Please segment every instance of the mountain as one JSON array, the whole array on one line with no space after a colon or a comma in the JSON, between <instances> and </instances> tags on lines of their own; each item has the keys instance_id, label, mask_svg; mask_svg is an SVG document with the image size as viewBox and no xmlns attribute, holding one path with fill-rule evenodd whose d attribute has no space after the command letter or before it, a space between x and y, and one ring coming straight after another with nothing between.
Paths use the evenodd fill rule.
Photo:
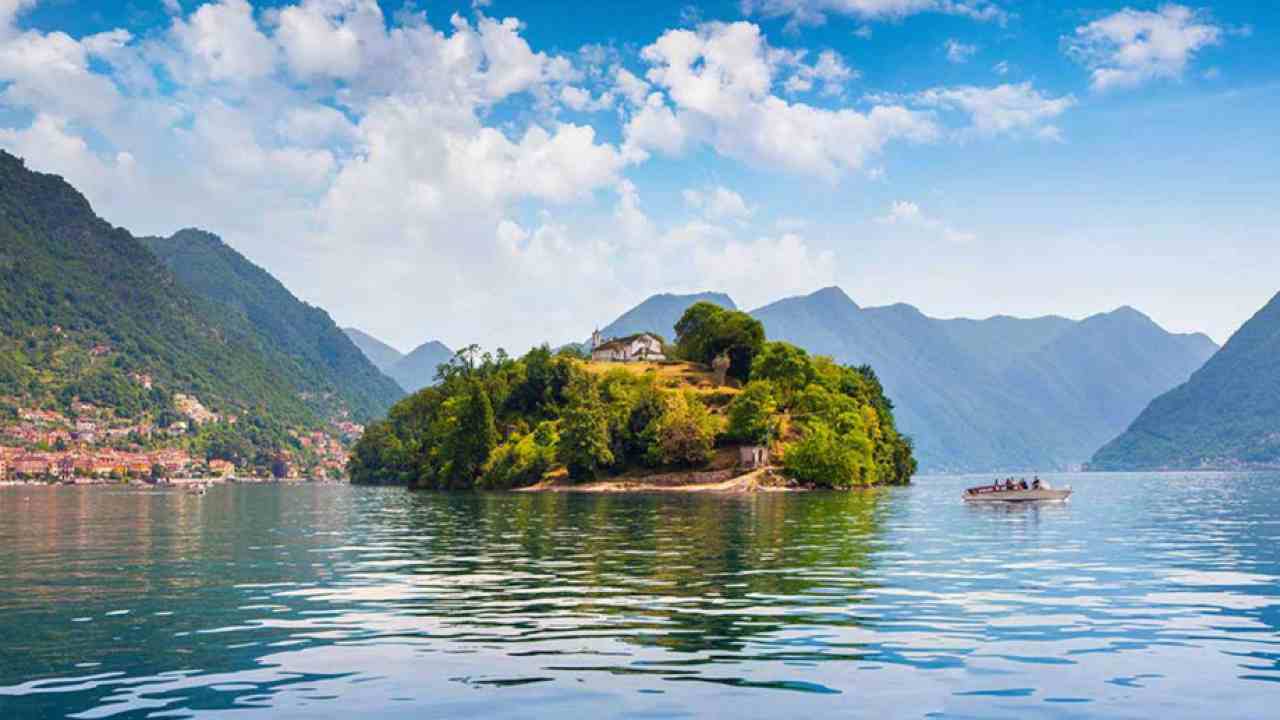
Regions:
<instances>
[{"instance_id":1,"label":"mountain","mask_svg":"<svg viewBox=\"0 0 1280 720\"><path fill-rule=\"evenodd\" d=\"M344 331L360 351L384 373L391 378L406 392L411 393L428 386L434 385L438 367L451 361L455 355L454 351L438 341L431 341L424 343L406 355L378 339L355 328L345 328Z\"/></svg>"},{"instance_id":2,"label":"mountain","mask_svg":"<svg viewBox=\"0 0 1280 720\"><path fill-rule=\"evenodd\" d=\"M172 271L182 285L211 302L218 304L249 328L255 342L267 357L284 362L298 389L328 406L326 414L333 415L347 409L356 420L366 421L380 416L404 394L394 381L381 373L337 326L325 311L298 300L282 283L210 233L187 228L168 238L146 237L141 240Z\"/></svg>"},{"instance_id":3,"label":"mountain","mask_svg":"<svg viewBox=\"0 0 1280 720\"><path fill-rule=\"evenodd\" d=\"M1077 467L1101 444L1124 428L1150 399L1183 381L1217 349L1204 335L1172 335L1138 312L1127 308L1077 321L1055 316L1027 319L999 316L984 320L930 318L908 304L863 308L834 286L806 296L783 299L750 313L764 324L769 339L787 341L843 363L873 366L895 404L900 429L914 437L922 469L935 472L966 472ZM733 307L726 296L721 304Z\"/></svg>"},{"instance_id":4,"label":"mountain","mask_svg":"<svg viewBox=\"0 0 1280 720\"><path fill-rule=\"evenodd\" d=\"M669 341L674 339L674 326L689 307L698 302L709 302L735 311L737 307L728 295L721 293L703 292L703 293L679 295L671 294L661 294L650 297L634 308L625 313L600 331L604 338L620 338L643 332L652 332L660 334Z\"/></svg>"},{"instance_id":5,"label":"mountain","mask_svg":"<svg viewBox=\"0 0 1280 720\"><path fill-rule=\"evenodd\" d=\"M1280 295L1276 296L1238 331L1209 361L1183 384L1153 400L1125 432L1100 449L1088 465L1093 470L1220 469L1280 467Z\"/></svg>"},{"instance_id":6,"label":"mountain","mask_svg":"<svg viewBox=\"0 0 1280 720\"><path fill-rule=\"evenodd\" d=\"M413 393L423 388L434 384L438 367L451 361L456 353L440 342L430 341L417 347L389 368L387 372L406 392Z\"/></svg>"},{"instance_id":7,"label":"mountain","mask_svg":"<svg viewBox=\"0 0 1280 720\"><path fill-rule=\"evenodd\" d=\"M172 411L172 393L192 394L213 411L269 416L273 422L307 424L317 421L317 407L302 396L305 378L291 359L270 354L255 330L235 314L188 289L140 240L96 217L87 200L60 177L32 172L15 156L0 151L0 394L21 404L67 407L76 398L131 415Z\"/></svg>"},{"instance_id":8,"label":"mountain","mask_svg":"<svg viewBox=\"0 0 1280 720\"><path fill-rule=\"evenodd\" d=\"M399 351L378 339L356 328L349 327L342 330L361 352L377 367L385 373L405 356Z\"/></svg>"}]
</instances>

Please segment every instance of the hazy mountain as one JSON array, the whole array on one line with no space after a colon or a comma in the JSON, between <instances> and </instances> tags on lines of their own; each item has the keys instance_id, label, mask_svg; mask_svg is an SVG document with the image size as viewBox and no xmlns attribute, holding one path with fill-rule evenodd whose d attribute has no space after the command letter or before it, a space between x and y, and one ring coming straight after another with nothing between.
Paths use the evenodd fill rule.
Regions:
<instances>
[{"instance_id":1,"label":"hazy mountain","mask_svg":"<svg viewBox=\"0 0 1280 720\"><path fill-rule=\"evenodd\" d=\"M1127 308L1078 321L1053 316L1029 319L1000 316L984 320L932 319L907 304L862 309L839 288L827 288L807 296L784 299L753 311L771 339L784 340L848 364L869 364L877 372L895 405L900 428L915 438L922 468L931 471L973 471L1066 468L1082 464L1097 447L1125 427L1149 399L1183 381L1217 349L1207 337L1168 334L1140 313ZM643 329L628 323L627 331ZM733 307L726 296L720 304Z\"/></svg>"},{"instance_id":2,"label":"hazy mountain","mask_svg":"<svg viewBox=\"0 0 1280 720\"><path fill-rule=\"evenodd\" d=\"M182 285L224 308L245 321L266 353L288 358L299 377L300 388L313 396L337 398L333 410L348 409L357 419L366 420L380 416L404 394L394 381L381 373L321 309L300 301L271 274L254 264L210 233L188 228L168 238L141 238L144 243L171 269Z\"/></svg>"},{"instance_id":3,"label":"hazy mountain","mask_svg":"<svg viewBox=\"0 0 1280 720\"><path fill-rule=\"evenodd\" d=\"M403 354L398 350L376 338L356 328L349 327L342 330L362 353L377 367L385 373L389 373L390 368L404 358Z\"/></svg>"},{"instance_id":4,"label":"hazy mountain","mask_svg":"<svg viewBox=\"0 0 1280 720\"><path fill-rule=\"evenodd\" d=\"M1125 432L1097 452L1089 464L1092 470L1122 470L1269 467L1280 467L1280 295L1276 296L1232 337L1229 342L1185 383L1153 400Z\"/></svg>"},{"instance_id":5,"label":"hazy mountain","mask_svg":"<svg viewBox=\"0 0 1280 720\"><path fill-rule=\"evenodd\" d=\"M435 383L438 366L451 362L455 353L440 342L430 341L419 346L405 356L388 370L388 374L407 392L411 393Z\"/></svg>"},{"instance_id":6,"label":"hazy mountain","mask_svg":"<svg viewBox=\"0 0 1280 720\"><path fill-rule=\"evenodd\" d=\"M76 397L127 413L155 413L171 408L172 392L192 393L214 411L260 410L279 422L314 423L319 407L302 396L315 387L293 359L274 352L244 318L188 289L140 240L98 218L85 198L58 176L33 173L16 157L0 151L0 393L26 403L65 404ZM152 389L138 378L150 375Z\"/></svg>"}]
</instances>

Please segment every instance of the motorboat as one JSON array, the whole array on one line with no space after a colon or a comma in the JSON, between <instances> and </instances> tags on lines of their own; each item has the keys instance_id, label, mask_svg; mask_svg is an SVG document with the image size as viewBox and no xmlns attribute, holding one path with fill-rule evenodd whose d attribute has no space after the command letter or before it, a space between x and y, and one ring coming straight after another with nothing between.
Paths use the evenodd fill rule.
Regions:
<instances>
[{"instance_id":1,"label":"motorboat","mask_svg":"<svg viewBox=\"0 0 1280 720\"><path fill-rule=\"evenodd\" d=\"M1072 493L1070 486L1061 489L1051 488L1047 482L1038 481L1023 488L1022 483L1007 484L1003 483L968 488L963 495L964 502L1040 502L1066 501Z\"/></svg>"}]
</instances>

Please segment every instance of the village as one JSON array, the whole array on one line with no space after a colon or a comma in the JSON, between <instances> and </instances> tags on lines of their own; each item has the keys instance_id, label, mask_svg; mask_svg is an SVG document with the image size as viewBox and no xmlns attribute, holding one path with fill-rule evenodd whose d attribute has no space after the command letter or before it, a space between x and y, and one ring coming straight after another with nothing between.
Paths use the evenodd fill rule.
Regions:
<instances>
[{"instance_id":1,"label":"village","mask_svg":"<svg viewBox=\"0 0 1280 720\"><path fill-rule=\"evenodd\" d=\"M72 402L69 415L54 410L23 407L17 398L0 398L0 405L9 407L17 417L8 422L0 421L0 482L56 482L82 484L140 481L145 482L166 482L176 479L246 479L255 474L255 468L241 467L226 459L194 456L188 448L193 430L207 423L222 421L234 424L238 418L212 413L195 397L179 394L174 396L175 409L183 418L158 428L154 422L122 420L106 409L78 401ZM330 479L345 475L348 453L343 440L352 441L363 433L363 425L339 418L325 431L293 432L299 451L283 450L264 474L279 480Z\"/></svg>"}]
</instances>

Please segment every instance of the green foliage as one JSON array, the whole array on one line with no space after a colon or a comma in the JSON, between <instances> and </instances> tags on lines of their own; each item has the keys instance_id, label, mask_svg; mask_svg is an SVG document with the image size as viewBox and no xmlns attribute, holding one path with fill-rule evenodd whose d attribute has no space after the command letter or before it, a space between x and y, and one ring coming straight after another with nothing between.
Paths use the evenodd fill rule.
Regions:
<instances>
[{"instance_id":1,"label":"green foliage","mask_svg":"<svg viewBox=\"0 0 1280 720\"><path fill-rule=\"evenodd\" d=\"M754 359L751 366L751 379L771 381L784 399L790 399L794 394L813 382L815 373L814 366L806 351L788 343L777 341L765 343L759 354Z\"/></svg>"},{"instance_id":2,"label":"green foliage","mask_svg":"<svg viewBox=\"0 0 1280 720\"><path fill-rule=\"evenodd\" d=\"M654 465L693 467L704 465L712 459L718 424L700 400L692 392L668 393L663 412L651 422L646 432L650 440L646 458Z\"/></svg>"},{"instance_id":3,"label":"green foliage","mask_svg":"<svg viewBox=\"0 0 1280 720\"><path fill-rule=\"evenodd\" d=\"M501 490L528 486L537 483L555 466L558 451L559 435L555 422L546 421L540 424L533 433L515 434L496 447L485 466L483 475L477 483L480 488Z\"/></svg>"},{"instance_id":4,"label":"green foliage","mask_svg":"<svg viewBox=\"0 0 1280 720\"><path fill-rule=\"evenodd\" d=\"M727 354L730 360L729 375L745 382L750 376L753 360L766 343L763 325L746 313L726 309L705 301L694 304L687 310L676 325L677 339L676 351L678 356L690 361L709 365L718 355Z\"/></svg>"},{"instance_id":5,"label":"green foliage","mask_svg":"<svg viewBox=\"0 0 1280 720\"><path fill-rule=\"evenodd\" d=\"M592 479L615 462L615 456L611 448L608 413L602 403L598 386L595 380L585 373L576 373L572 378L567 389L567 404L563 414L559 447L559 458L567 468L571 477L578 479Z\"/></svg>"},{"instance_id":6,"label":"green foliage","mask_svg":"<svg viewBox=\"0 0 1280 720\"><path fill-rule=\"evenodd\" d=\"M778 406L775 396L775 387L771 382L764 380L752 380L732 402L728 409L728 429L727 433L729 438L749 445L766 445L773 439L776 431Z\"/></svg>"},{"instance_id":7,"label":"green foliage","mask_svg":"<svg viewBox=\"0 0 1280 720\"><path fill-rule=\"evenodd\" d=\"M441 369L439 384L412 395L393 406L385 420L371 424L355 447L348 467L353 482L445 489L522 487L562 470L578 481L641 467L701 467L713 460L717 440L747 444L795 440L797 477L832 488L908 480L915 470L910 443L895 432L890 405L870 370L842 367L786 346L773 348L768 372L796 387L798 378L808 378L808 384L794 391L790 423L778 400L779 391L773 381L753 380L740 392L708 393L713 405L693 390L663 387L656 372L636 372L630 367L588 368L578 359L538 347L518 360L469 348ZM814 470L813 448L838 450L821 472ZM783 425L795 430L785 438L778 437Z\"/></svg>"},{"instance_id":8,"label":"green foliage","mask_svg":"<svg viewBox=\"0 0 1280 720\"><path fill-rule=\"evenodd\" d=\"M181 285L225 310L243 334L264 350L263 356L280 373L289 377L296 390L311 397L312 407L326 416L345 406L360 421L380 416L404 394L395 383L378 371L323 310L300 301L278 280L209 233L188 229L167 238L141 238L142 242L172 270ZM340 406L324 402L328 396L340 399Z\"/></svg>"},{"instance_id":9,"label":"green foliage","mask_svg":"<svg viewBox=\"0 0 1280 720\"><path fill-rule=\"evenodd\" d=\"M865 435L839 432L822 422L813 422L808 425L803 438L788 447L784 459L784 470L791 477L803 483L819 487L839 489L871 485L876 481L875 469L871 457L870 444Z\"/></svg>"}]
</instances>

